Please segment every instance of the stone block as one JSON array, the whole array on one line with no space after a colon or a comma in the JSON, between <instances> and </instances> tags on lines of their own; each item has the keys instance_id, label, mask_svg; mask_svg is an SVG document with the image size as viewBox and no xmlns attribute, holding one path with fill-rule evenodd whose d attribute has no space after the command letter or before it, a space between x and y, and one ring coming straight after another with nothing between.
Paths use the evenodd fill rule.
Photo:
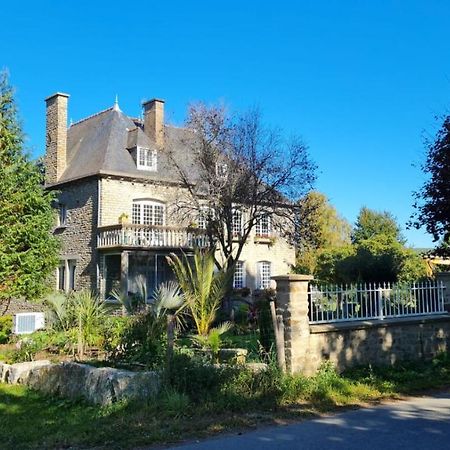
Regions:
<instances>
[{"instance_id":1,"label":"stone block","mask_svg":"<svg viewBox=\"0 0 450 450\"><path fill-rule=\"evenodd\" d=\"M105 367L106 368L96 368L88 365L75 363L63 363L44 367L38 372L32 372L28 382L29 387L51 395L57 395L72 399L83 399L90 403L105 405L120 401L137 401L155 397L159 391L160 385L160 375L156 372L134 372Z\"/></svg>"},{"instance_id":2,"label":"stone block","mask_svg":"<svg viewBox=\"0 0 450 450\"><path fill-rule=\"evenodd\" d=\"M1 371L0 380L7 383L12 384L27 384L28 381L32 373L37 373L44 367L51 365L51 362L46 360L38 360L40 361L35 361L19 363L8 365L4 364Z\"/></svg>"}]
</instances>

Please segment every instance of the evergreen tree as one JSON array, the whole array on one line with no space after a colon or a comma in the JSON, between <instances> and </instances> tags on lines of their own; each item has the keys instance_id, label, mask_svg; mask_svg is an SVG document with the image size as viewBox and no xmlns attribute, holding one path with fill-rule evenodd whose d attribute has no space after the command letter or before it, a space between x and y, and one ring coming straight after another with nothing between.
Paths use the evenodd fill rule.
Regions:
<instances>
[{"instance_id":1,"label":"evergreen tree","mask_svg":"<svg viewBox=\"0 0 450 450\"><path fill-rule=\"evenodd\" d=\"M49 277L58 262L58 242L51 234L54 219L51 204L55 195L44 190L42 175L37 167L23 152L23 135L18 120L13 91L8 82L7 75L3 72L0 76L0 307L0 315L5 313L12 299L20 297L35 299L45 291Z\"/></svg>"},{"instance_id":2,"label":"evergreen tree","mask_svg":"<svg viewBox=\"0 0 450 450\"><path fill-rule=\"evenodd\" d=\"M357 244L362 241L373 238L380 235L386 236L390 240L399 242L403 244L405 240L401 233L401 230L394 216L390 213L386 211L380 212L372 210L366 207L362 207L358 216L352 235L352 241Z\"/></svg>"},{"instance_id":3,"label":"evergreen tree","mask_svg":"<svg viewBox=\"0 0 450 450\"><path fill-rule=\"evenodd\" d=\"M427 143L427 149L426 160L422 167L423 171L429 176L419 191L415 193L415 197L416 201L414 205L416 212L412 217L410 224L416 228L424 227L428 233L432 234L435 241L440 241L440 250L444 253L450 255L450 116L447 116L436 136L435 140Z\"/></svg>"}]
</instances>

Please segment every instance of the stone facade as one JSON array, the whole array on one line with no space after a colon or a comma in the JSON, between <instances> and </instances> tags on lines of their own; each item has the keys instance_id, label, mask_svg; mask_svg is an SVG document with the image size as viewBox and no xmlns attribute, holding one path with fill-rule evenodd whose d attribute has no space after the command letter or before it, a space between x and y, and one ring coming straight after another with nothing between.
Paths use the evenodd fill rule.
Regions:
<instances>
[{"instance_id":1,"label":"stone facade","mask_svg":"<svg viewBox=\"0 0 450 450\"><path fill-rule=\"evenodd\" d=\"M354 365L377 364L382 365L395 363L401 361L432 357L440 352L450 350L450 316L446 314L435 316L367 321L320 325L310 325L308 315L308 284L311 277L300 275L291 275L287 276L275 277L277 285L277 313L282 316L284 327L284 341L287 372L292 373L301 372L307 375L313 374L320 366L323 361L329 360L341 371Z\"/></svg>"},{"instance_id":2,"label":"stone facade","mask_svg":"<svg viewBox=\"0 0 450 450\"><path fill-rule=\"evenodd\" d=\"M156 145L158 149L162 149L164 146L164 100L154 99L143 103L144 113L144 131Z\"/></svg>"},{"instance_id":3,"label":"stone facade","mask_svg":"<svg viewBox=\"0 0 450 450\"><path fill-rule=\"evenodd\" d=\"M183 194L182 189L174 185L155 184L141 181L131 181L109 177L100 180L100 209L99 220L100 226L113 225L118 223L119 216L124 213L131 217L133 200L144 199L162 202L166 204L166 219L169 226L188 226L187 222L183 223L177 215L174 206L176 202ZM270 261L272 268L272 275L288 274L295 263L295 248L281 237L274 235L273 239L259 239L253 232L247 241L239 259L244 262L245 276L244 284L252 290L256 288L257 278L257 264L261 261Z\"/></svg>"},{"instance_id":4,"label":"stone facade","mask_svg":"<svg viewBox=\"0 0 450 450\"><path fill-rule=\"evenodd\" d=\"M51 96L46 99L47 108L46 113L46 155L45 159L46 173L46 184L56 183L64 171L66 167L67 137L67 113L68 95L66 94L58 93Z\"/></svg>"},{"instance_id":5,"label":"stone facade","mask_svg":"<svg viewBox=\"0 0 450 450\"><path fill-rule=\"evenodd\" d=\"M132 219L133 201L140 200L155 201L165 204L165 227L184 228L198 221L198 217L181 219L175 208L177 202L188 198L187 191L175 179L177 174L170 172L171 165L162 166L161 172L155 171L151 173L141 170L130 156L129 150L138 146L139 137L148 149L157 148L161 156L166 149L165 142L167 134L164 124L164 101L155 99L144 103L144 121L133 119L124 115L117 105L80 121L67 129L67 113L68 95L57 93L46 99L47 107L46 188L59 190L58 198L60 211L66 211L66 219L55 228L54 234L62 240L61 265L57 272L55 287L66 290L77 289L103 290L106 278L112 279L111 285L116 285L117 274L120 270L120 286L127 291L130 272L127 261L130 255L139 256L144 252L152 258L156 252L161 259L181 244L184 249L191 248L193 241L176 239L165 244L144 243L139 236L131 246L130 240L110 243L97 247L99 227L113 226L101 236L122 236L119 217L128 216L128 221ZM253 289L257 288L257 277L258 267L263 267L266 275L267 267L261 262L270 262L270 275L288 274L295 262L295 249L276 233L269 238L261 239L253 234L249 238L239 259L244 263L244 286ZM144 264L135 262L134 266L142 270ZM172 137L172 147L176 141L176 133ZM196 234L197 243L204 244ZM169 230L172 235L180 230ZM181 153L185 150L182 144Z\"/></svg>"},{"instance_id":6,"label":"stone facade","mask_svg":"<svg viewBox=\"0 0 450 450\"><path fill-rule=\"evenodd\" d=\"M75 285L77 289L96 289L97 285L97 271L98 257L96 247L98 216L98 187L99 181L95 178L76 181L60 187L59 202L66 207L67 212L67 216L65 225L55 228L54 234L59 237L62 243L61 254L61 260L72 260L76 261L75 278Z\"/></svg>"}]
</instances>

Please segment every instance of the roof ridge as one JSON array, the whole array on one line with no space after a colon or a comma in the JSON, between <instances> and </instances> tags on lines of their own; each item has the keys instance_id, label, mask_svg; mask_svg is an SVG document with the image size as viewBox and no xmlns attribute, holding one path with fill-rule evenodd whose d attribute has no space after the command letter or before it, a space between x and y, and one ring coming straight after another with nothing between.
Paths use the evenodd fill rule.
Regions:
<instances>
[{"instance_id":1,"label":"roof ridge","mask_svg":"<svg viewBox=\"0 0 450 450\"><path fill-rule=\"evenodd\" d=\"M88 120L92 118L97 116L114 109L114 107L110 107L106 109L91 115L71 124L70 127L72 127Z\"/></svg>"}]
</instances>

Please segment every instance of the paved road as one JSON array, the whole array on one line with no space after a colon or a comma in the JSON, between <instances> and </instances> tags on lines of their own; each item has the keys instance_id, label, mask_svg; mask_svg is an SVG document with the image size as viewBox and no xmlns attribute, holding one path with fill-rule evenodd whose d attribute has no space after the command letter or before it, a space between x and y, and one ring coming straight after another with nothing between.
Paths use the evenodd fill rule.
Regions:
<instances>
[{"instance_id":1,"label":"paved road","mask_svg":"<svg viewBox=\"0 0 450 450\"><path fill-rule=\"evenodd\" d=\"M450 450L450 393L428 397L424 397L363 409L349 411L291 425L267 428L243 434L223 437L170 447L179 450L220 450L224 449L241 450L281 450L300 449L313 450L317 449L356 450L386 450L390 449L425 450Z\"/></svg>"}]
</instances>

